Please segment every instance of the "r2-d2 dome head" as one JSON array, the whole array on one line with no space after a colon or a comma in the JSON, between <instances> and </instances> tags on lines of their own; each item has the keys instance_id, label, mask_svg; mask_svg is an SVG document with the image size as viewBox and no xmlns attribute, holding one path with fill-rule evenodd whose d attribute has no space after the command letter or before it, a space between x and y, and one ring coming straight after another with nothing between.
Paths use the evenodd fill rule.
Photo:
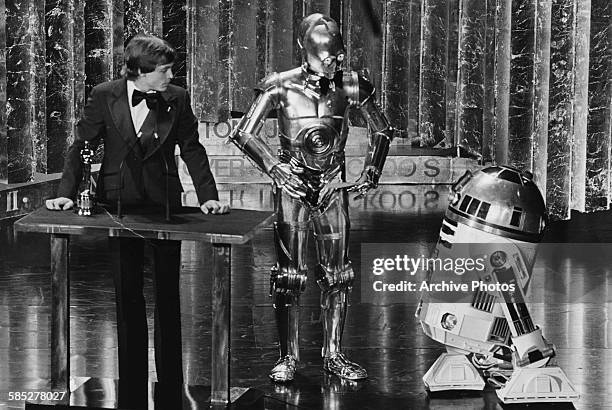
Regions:
<instances>
[{"instance_id":1,"label":"r2-d2 dome head","mask_svg":"<svg viewBox=\"0 0 612 410\"><path fill-rule=\"evenodd\" d=\"M345 58L345 50L340 30L338 24L331 18L319 13L315 13L305 17L301 23L299 31L298 44L302 52L302 58L306 69L319 76L332 79L336 73L342 69L342 64Z\"/></svg>"},{"instance_id":2,"label":"r2-d2 dome head","mask_svg":"<svg viewBox=\"0 0 612 410\"><path fill-rule=\"evenodd\" d=\"M453 186L454 195L445 216L456 222L465 224L479 230L503 237L520 241L533 242L539 242L543 234L546 223L546 210L543 198L538 188L533 181L533 175L529 172L523 172L508 166L489 166L472 175L469 171Z\"/></svg>"},{"instance_id":3,"label":"r2-d2 dome head","mask_svg":"<svg viewBox=\"0 0 612 410\"><path fill-rule=\"evenodd\" d=\"M473 243L512 242L520 248L529 269L532 267L535 257L536 248L542 237L547 223L547 215L544 200L530 173L507 166L489 166L473 174L467 171L452 188L453 194L445 216L439 240L451 243Z\"/></svg>"}]
</instances>

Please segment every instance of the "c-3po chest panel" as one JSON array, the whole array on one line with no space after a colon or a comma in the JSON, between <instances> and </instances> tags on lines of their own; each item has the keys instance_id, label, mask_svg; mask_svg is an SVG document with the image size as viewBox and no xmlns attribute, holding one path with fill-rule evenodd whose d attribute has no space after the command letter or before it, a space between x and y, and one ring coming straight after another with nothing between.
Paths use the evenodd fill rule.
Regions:
<instances>
[{"instance_id":1,"label":"c-3po chest panel","mask_svg":"<svg viewBox=\"0 0 612 410\"><path fill-rule=\"evenodd\" d=\"M342 159L342 154L346 143L347 133L343 131L343 125L344 115L348 106L343 90L331 90L325 95L321 95L303 84L298 84L287 88L280 103L283 109L278 110L278 118L281 149L285 151L308 167L317 170L323 171L338 164Z\"/></svg>"}]
</instances>

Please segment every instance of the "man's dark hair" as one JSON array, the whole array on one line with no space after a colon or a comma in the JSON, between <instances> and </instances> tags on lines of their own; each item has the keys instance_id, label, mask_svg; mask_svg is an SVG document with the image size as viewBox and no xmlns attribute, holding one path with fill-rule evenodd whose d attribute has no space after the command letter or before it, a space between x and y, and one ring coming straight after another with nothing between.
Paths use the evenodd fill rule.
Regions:
<instances>
[{"instance_id":1,"label":"man's dark hair","mask_svg":"<svg viewBox=\"0 0 612 410\"><path fill-rule=\"evenodd\" d=\"M172 63L176 60L176 51L168 42L155 36L144 34L137 34L130 40L125 48L124 55L124 65L122 69L121 74L131 80L137 78L140 73L148 73L154 71L157 66Z\"/></svg>"}]
</instances>

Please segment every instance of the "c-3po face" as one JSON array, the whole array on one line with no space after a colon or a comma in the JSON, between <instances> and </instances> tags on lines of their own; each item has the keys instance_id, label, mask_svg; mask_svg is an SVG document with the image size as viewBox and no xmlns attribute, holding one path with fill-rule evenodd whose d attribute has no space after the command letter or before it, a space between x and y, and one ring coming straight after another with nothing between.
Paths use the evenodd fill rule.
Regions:
<instances>
[{"instance_id":1,"label":"c-3po face","mask_svg":"<svg viewBox=\"0 0 612 410\"><path fill-rule=\"evenodd\" d=\"M342 66L345 59L345 51L340 29L334 20L320 14L313 14L304 19L300 26L300 36L298 44L302 50L302 54L303 62L309 72L332 80L337 71L342 70Z\"/></svg>"}]
</instances>

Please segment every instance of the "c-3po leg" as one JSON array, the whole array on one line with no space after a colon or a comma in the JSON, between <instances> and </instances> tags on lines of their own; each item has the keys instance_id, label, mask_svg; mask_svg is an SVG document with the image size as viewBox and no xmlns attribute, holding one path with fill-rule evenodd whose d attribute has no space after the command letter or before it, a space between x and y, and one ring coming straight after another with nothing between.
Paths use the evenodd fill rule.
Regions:
<instances>
[{"instance_id":1,"label":"c-3po leg","mask_svg":"<svg viewBox=\"0 0 612 410\"><path fill-rule=\"evenodd\" d=\"M321 311L324 335L322 354L325 370L340 377L351 380L357 380L367 378L367 372L363 367L347 359L341 350L341 342L354 275L348 255L348 241L350 226L347 209L347 193L343 191L336 194L325 211L313 220L316 240L318 259L319 264L316 269L317 275L317 281L322 291L321 296Z\"/></svg>"},{"instance_id":2,"label":"c-3po leg","mask_svg":"<svg viewBox=\"0 0 612 410\"><path fill-rule=\"evenodd\" d=\"M299 298L301 293L305 288L307 273L306 259L308 228L308 213L300 202L291 198L283 192L277 192L276 203L278 218L275 224L275 242L277 258L277 263L271 270L271 294L275 311L275 316L279 338L280 357L268 376L275 382L286 383L293 380L299 355L298 337L299 333Z\"/></svg>"}]
</instances>

